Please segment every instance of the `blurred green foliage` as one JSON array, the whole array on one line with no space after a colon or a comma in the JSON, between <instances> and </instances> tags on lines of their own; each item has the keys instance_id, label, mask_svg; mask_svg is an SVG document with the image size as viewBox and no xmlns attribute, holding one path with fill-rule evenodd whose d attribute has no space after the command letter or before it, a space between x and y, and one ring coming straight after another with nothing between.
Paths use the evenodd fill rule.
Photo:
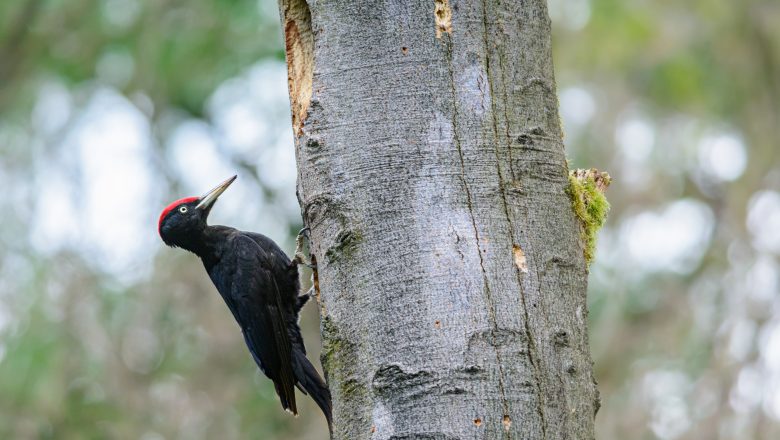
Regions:
<instances>
[{"instance_id":1,"label":"blurred green foliage","mask_svg":"<svg viewBox=\"0 0 780 440\"><path fill-rule=\"evenodd\" d=\"M275 6L270 1L260 9L257 1L237 0L226 1L204 0L159 2L127 0L30 0L5 2L0 5L0 15L3 19L2 36L3 67L0 71L2 82L12 81L18 87L4 87L3 100L5 110L26 108L18 105L35 97L35 85L42 79L50 75L72 86L91 81L107 81L125 93L142 90L151 97L158 108L176 107L195 115L202 115L204 101L220 83L236 75L258 59L270 57L284 60ZM111 61L117 64L113 69L131 70L130 76L119 73L112 75ZM132 65L129 69L123 63Z\"/></svg>"},{"instance_id":2,"label":"blurred green foliage","mask_svg":"<svg viewBox=\"0 0 780 440\"><path fill-rule=\"evenodd\" d=\"M565 124L567 149L572 167L607 169L614 179L606 195L613 206L591 270L589 296L592 352L603 405L597 417L597 438L770 439L780 435L777 381L780 375L772 360L780 348L780 340L770 337L777 331L778 279L776 252L760 244L771 240L748 227L758 191L777 191L780 187L777 139L780 135L780 3L770 0L686 2L591 0L587 25L576 27L574 1L550 1L554 29L553 47L559 89L565 97L567 88L583 88L593 99L595 110L586 123ZM661 271L651 260L666 260L673 251L659 246L656 253L645 256L646 264L631 264L635 236L655 233L642 227L660 221L680 200L712 213L708 238L693 246L700 259ZM747 157L746 167L733 177L719 177L711 168L708 138L725 133L738 139ZM675 245L664 234L685 241L671 225L646 240ZM647 135L624 129L634 120L653 130ZM741 160L739 155L721 158L723 169Z\"/></svg>"}]
</instances>

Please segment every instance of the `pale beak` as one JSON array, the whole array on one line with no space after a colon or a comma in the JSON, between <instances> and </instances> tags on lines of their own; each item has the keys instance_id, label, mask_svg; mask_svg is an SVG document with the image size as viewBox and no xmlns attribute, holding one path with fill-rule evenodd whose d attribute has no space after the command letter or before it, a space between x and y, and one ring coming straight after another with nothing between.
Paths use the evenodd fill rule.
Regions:
<instances>
[{"instance_id":1,"label":"pale beak","mask_svg":"<svg viewBox=\"0 0 780 440\"><path fill-rule=\"evenodd\" d=\"M235 175L220 184L216 187L202 196L199 200L199 202L195 209L202 209L209 210L216 201L221 194L236 180L237 176Z\"/></svg>"}]
</instances>

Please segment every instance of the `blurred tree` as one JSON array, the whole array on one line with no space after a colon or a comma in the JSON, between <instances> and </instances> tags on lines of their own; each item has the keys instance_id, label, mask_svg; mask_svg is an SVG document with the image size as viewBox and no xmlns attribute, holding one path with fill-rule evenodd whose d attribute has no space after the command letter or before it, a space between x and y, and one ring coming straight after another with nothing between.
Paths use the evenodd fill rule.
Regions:
<instances>
[{"instance_id":1,"label":"blurred tree","mask_svg":"<svg viewBox=\"0 0 780 440\"><path fill-rule=\"evenodd\" d=\"M285 0L280 3L286 44L290 95L299 169L298 193L306 224L311 227L324 343L322 358L334 399L334 438L593 438L597 398L587 340L586 299L587 270L580 230L567 190L569 182L558 113L550 43L550 24L545 1L461 3L418 1L386 4L384 9L363 1L317 2Z\"/></svg>"}]
</instances>

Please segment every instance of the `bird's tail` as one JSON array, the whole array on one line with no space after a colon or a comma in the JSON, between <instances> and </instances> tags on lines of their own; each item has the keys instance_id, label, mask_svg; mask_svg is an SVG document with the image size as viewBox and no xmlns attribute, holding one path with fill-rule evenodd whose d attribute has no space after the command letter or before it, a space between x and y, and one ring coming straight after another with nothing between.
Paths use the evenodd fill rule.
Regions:
<instances>
[{"instance_id":1,"label":"bird's tail","mask_svg":"<svg viewBox=\"0 0 780 440\"><path fill-rule=\"evenodd\" d=\"M299 388L305 394L310 395L320 408L325 416L330 430L332 424L332 410L331 395L327 385L320 376L315 368L306 357L304 353L297 349L293 349L293 354L296 366L295 373Z\"/></svg>"}]
</instances>

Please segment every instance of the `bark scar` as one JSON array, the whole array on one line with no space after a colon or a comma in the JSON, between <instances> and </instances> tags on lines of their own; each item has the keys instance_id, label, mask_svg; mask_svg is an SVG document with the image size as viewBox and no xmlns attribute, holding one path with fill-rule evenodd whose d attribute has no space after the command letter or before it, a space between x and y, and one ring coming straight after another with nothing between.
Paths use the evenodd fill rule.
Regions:
<instances>
[{"instance_id":1,"label":"bark scar","mask_svg":"<svg viewBox=\"0 0 780 440\"><path fill-rule=\"evenodd\" d=\"M504 415L503 418L502 423L506 432L509 432L512 423L511 419L509 415Z\"/></svg>"},{"instance_id":2,"label":"bark scar","mask_svg":"<svg viewBox=\"0 0 780 440\"><path fill-rule=\"evenodd\" d=\"M448 0L435 0L434 12L436 27L436 38L440 39L444 33L451 34L452 32L452 12Z\"/></svg>"},{"instance_id":3,"label":"bark scar","mask_svg":"<svg viewBox=\"0 0 780 440\"><path fill-rule=\"evenodd\" d=\"M528 273L528 269L527 260L524 252L521 247L517 244L513 245L513 250L514 262L517 268L523 273Z\"/></svg>"},{"instance_id":4,"label":"bark scar","mask_svg":"<svg viewBox=\"0 0 780 440\"><path fill-rule=\"evenodd\" d=\"M313 89L314 42L311 23L311 14L306 0L289 0L283 2L283 12L285 47L288 70L288 86L292 112L292 122L295 135L300 136L307 117Z\"/></svg>"}]
</instances>

